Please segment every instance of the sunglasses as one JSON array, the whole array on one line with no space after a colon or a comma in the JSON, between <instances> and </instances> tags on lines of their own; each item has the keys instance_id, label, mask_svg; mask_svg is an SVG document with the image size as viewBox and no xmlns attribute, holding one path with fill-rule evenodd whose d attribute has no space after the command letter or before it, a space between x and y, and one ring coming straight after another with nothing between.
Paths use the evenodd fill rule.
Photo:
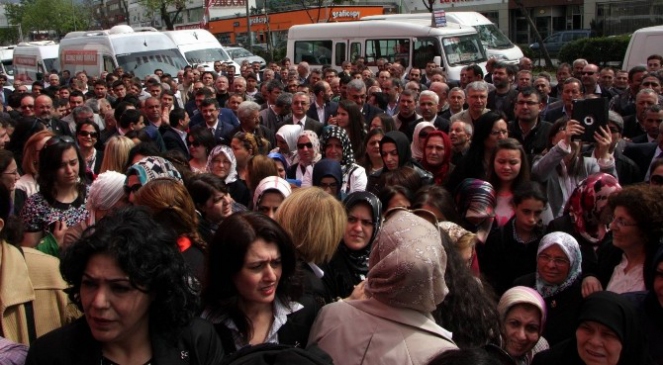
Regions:
<instances>
[{"instance_id":1,"label":"sunglasses","mask_svg":"<svg viewBox=\"0 0 663 365\"><path fill-rule=\"evenodd\" d=\"M188 141L188 145L191 146L198 147L200 146L200 142L196 140L192 141L194 142Z\"/></svg>"},{"instance_id":2,"label":"sunglasses","mask_svg":"<svg viewBox=\"0 0 663 365\"><path fill-rule=\"evenodd\" d=\"M650 178L650 182L652 185L656 185L659 186L663 185L663 175L651 175Z\"/></svg>"},{"instance_id":3,"label":"sunglasses","mask_svg":"<svg viewBox=\"0 0 663 365\"><path fill-rule=\"evenodd\" d=\"M131 186L124 185L124 190L127 196L128 196L132 193L136 193L142 186L141 184L135 184Z\"/></svg>"},{"instance_id":4,"label":"sunglasses","mask_svg":"<svg viewBox=\"0 0 663 365\"><path fill-rule=\"evenodd\" d=\"M68 136L54 136L47 141L44 146L43 149L53 146L60 143L72 144L73 145L74 144L74 140L72 137Z\"/></svg>"},{"instance_id":5,"label":"sunglasses","mask_svg":"<svg viewBox=\"0 0 663 365\"><path fill-rule=\"evenodd\" d=\"M644 82L640 85L645 86L653 86L657 87L661 85L660 84L655 82Z\"/></svg>"},{"instance_id":6,"label":"sunglasses","mask_svg":"<svg viewBox=\"0 0 663 365\"><path fill-rule=\"evenodd\" d=\"M89 137L94 139L98 137L98 133L96 132L81 131L77 134L84 137Z\"/></svg>"},{"instance_id":7,"label":"sunglasses","mask_svg":"<svg viewBox=\"0 0 663 365\"><path fill-rule=\"evenodd\" d=\"M305 147L309 149L312 149L313 147L312 143L310 142L306 143L298 143L297 146L298 149L304 149Z\"/></svg>"}]
</instances>

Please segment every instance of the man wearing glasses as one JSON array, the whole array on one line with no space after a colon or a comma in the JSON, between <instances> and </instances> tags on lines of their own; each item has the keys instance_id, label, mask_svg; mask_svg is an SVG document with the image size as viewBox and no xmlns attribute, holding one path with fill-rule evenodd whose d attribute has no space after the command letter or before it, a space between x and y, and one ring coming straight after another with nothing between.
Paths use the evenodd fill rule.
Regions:
<instances>
[{"instance_id":1,"label":"man wearing glasses","mask_svg":"<svg viewBox=\"0 0 663 365\"><path fill-rule=\"evenodd\" d=\"M582 81L584 89L584 94L587 95L594 94L606 98L610 100L613 96L608 89L604 89L598 84L600 75L598 66L593 64L587 64L583 69L581 73L582 75L581 81Z\"/></svg>"},{"instance_id":2,"label":"man wearing glasses","mask_svg":"<svg viewBox=\"0 0 663 365\"><path fill-rule=\"evenodd\" d=\"M284 121L284 124L297 124L302 126L306 130L310 130L314 132L319 136L322 132L323 124L316 120L307 116L307 113L311 105L311 101L309 95L303 92L298 92L293 95L291 107L292 116Z\"/></svg>"}]
</instances>

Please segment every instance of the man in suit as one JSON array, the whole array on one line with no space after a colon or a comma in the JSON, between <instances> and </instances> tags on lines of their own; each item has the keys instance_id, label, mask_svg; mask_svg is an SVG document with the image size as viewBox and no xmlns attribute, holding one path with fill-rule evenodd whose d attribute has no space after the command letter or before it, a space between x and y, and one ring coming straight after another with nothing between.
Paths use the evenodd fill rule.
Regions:
<instances>
[{"instance_id":1,"label":"man in suit","mask_svg":"<svg viewBox=\"0 0 663 365\"><path fill-rule=\"evenodd\" d=\"M635 101L635 107L636 113L632 115L624 117L624 136L632 139L635 143L650 142L654 142L655 134L653 138L648 138L647 135L644 124L644 120L647 109L659 103L658 93L651 89L642 89L637 93Z\"/></svg>"},{"instance_id":2,"label":"man in suit","mask_svg":"<svg viewBox=\"0 0 663 365\"><path fill-rule=\"evenodd\" d=\"M600 75L598 66L593 64L589 64L583 67L582 74L582 81L585 95L594 94L598 96L603 97L609 100L611 99L613 95L607 88L603 88L598 84Z\"/></svg>"},{"instance_id":3,"label":"man in suit","mask_svg":"<svg viewBox=\"0 0 663 365\"><path fill-rule=\"evenodd\" d=\"M466 89L467 91L467 97L469 108L451 116L450 123L452 123L458 120L462 120L472 125L484 114L491 110L487 108L488 88L486 83L482 81L474 81L467 85Z\"/></svg>"},{"instance_id":4,"label":"man in suit","mask_svg":"<svg viewBox=\"0 0 663 365\"><path fill-rule=\"evenodd\" d=\"M548 111L544 115L543 119L553 123L562 118L571 119L573 108L573 101L576 100L583 99L584 95L582 89L582 84L580 80L570 77L563 82L562 93L562 101L555 103L549 107Z\"/></svg>"},{"instance_id":5,"label":"man in suit","mask_svg":"<svg viewBox=\"0 0 663 365\"><path fill-rule=\"evenodd\" d=\"M233 137L237 132L251 133L256 136L256 141L260 150L266 153L272 148L276 146L275 134L265 126L260 124L260 120L259 116L260 110L260 105L253 101L248 100L241 103L238 108L237 114L241 124L230 133ZM259 137L269 142L269 150L262 145Z\"/></svg>"},{"instance_id":6,"label":"man in suit","mask_svg":"<svg viewBox=\"0 0 663 365\"><path fill-rule=\"evenodd\" d=\"M659 133L656 141L649 143L631 143L627 145L624 151L624 155L628 157L636 163L640 170L640 175L638 181L643 181L647 182L649 179L650 167L654 160L659 158L663 158L663 122L659 126Z\"/></svg>"},{"instance_id":7,"label":"man in suit","mask_svg":"<svg viewBox=\"0 0 663 365\"><path fill-rule=\"evenodd\" d=\"M259 115L260 123L268 129L275 135L278 130L284 123L286 118L290 117L291 111L292 99L293 95L285 92L279 94L273 105L269 105L266 109L262 109ZM277 82L276 80L271 80Z\"/></svg>"},{"instance_id":8,"label":"man in suit","mask_svg":"<svg viewBox=\"0 0 663 365\"><path fill-rule=\"evenodd\" d=\"M541 110L541 117L543 117L550 106L554 103L558 101L558 99L550 96L551 90L550 82L546 77L542 76L537 76L533 82L533 87L542 95L541 102L542 105Z\"/></svg>"},{"instance_id":9,"label":"man in suit","mask_svg":"<svg viewBox=\"0 0 663 365\"><path fill-rule=\"evenodd\" d=\"M33 103L34 116L38 118L47 128L57 135L63 135L74 136L68 125L64 122L53 117L53 102L50 96L43 94L34 99ZM28 101L27 98L32 98L31 96L23 99L21 103Z\"/></svg>"},{"instance_id":10,"label":"man in suit","mask_svg":"<svg viewBox=\"0 0 663 365\"><path fill-rule=\"evenodd\" d=\"M217 99L214 98L214 94L207 88L202 88L195 93L194 98L195 104L198 110L198 112L191 118L190 127L204 123L205 119L201 113L202 105L204 101L211 98L217 100L217 106L219 110L218 118L228 124L232 125L232 129L239 125L239 121L236 116L231 109L227 108L220 107Z\"/></svg>"},{"instance_id":11,"label":"man in suit","mask_svg":"<svg viewBox=\"0 0 663 365\"><path fill-rule=\"evenodd\" d=\"M516 119L508 122L509 136L518 140L523 146L530 161L532 161L533 157L547 148L548 142L548 135L552 124L540 118L541 100L541 95L533 87L521 89L517 97L515 109Z\"/></svg>"},{"instance_id":12,"label":"man in suit","mask_svg":"<svg viewBox=\"0 0 663 365\"><path fill-rule=\"evenodd\" d=\"M298 92L293 95L291 107L292 112L292 116L285 120L283 124L296 124L301 125L304 129L314 131L319 137L321 133L324 125L318 121L307 116L307 111L309 110L311 103L308 93Z\"/></svg>"},{"instance_id":13,"label":"man in suit","mask_svg":"<svg viewBox=\"0 0 663 365\"><path fill-rule=\"evenodd\" d=\"M231 133L235 127L234 125L228 122L227 118L225 118L225 114L219 107L218 102L213 98L207 98L201 102L201 109L200 113L204 121L206 128L210 129L213 133L216 144L221 144L230 145L232 138Z\"/></svg>"},{"instance_id":14,"label":"man in suit","mask_svg":"<svg viewBox=\"0 0 663 365\"><path fill-rule=\"evenodd\" d=\"M656 142L659 132L659 127L663 119L663 108L659 105L652 105L647 108L644 112L643 121L642 126L645 131L645 133L632 139L632 143L639 143Z\"/></svg>"},{"instance_id":15,"label":"man in suit","mask_svg":"<svg viewBox=\"0 0 663 365\"><path fill-rule=\"evenodd\" d=\"M161 130L163 140L167 150L178 150L184 153L188 161L190 157L187 145L187 131L190 120L186 112L182 109L174 109L169 114L169 126L164 126Z\"/></svg>"},{"instance_id":16,"label":"man in suit","mask_svg":"<svg viewBox=\"0 0 663 365\"><path fill-rule=\"evenodd\" d=\"M331 87L326 81L318 81L313 85L312 92L315 97L315 100L307 112L307 116L311 118L319 121L326 125L330 117L335 115L337 111L338 103L331 101L333 94Z\"/></svg>"},{"instance_id":17,"label":"man in suit","mask_svg":"<svg viewBox=\"0 0 663 365\"><path fill-rule=\"evenodd\" d=\"M435 125L436 129L449 133L449 120L446 119L439 116L438 110L439 106L439 98L438 94L431 90L423 90L419 96L418 106L422 119L416 122L424 121L432 123ZM436 81L434 84L438 84Z\"/></svg>"},{"instance_id":18,"label":"man in suit","mask_svg":"<svg viewBox=\"0 0 663 365\"><path fill-rule=\"evenodd\" d=\"M361 110L367 130L370 125L371 121L378 115L385 112L381 109L366 103L367 97L367 89L365 84L363 80L359 79L354 79L349 82L346 86L346 91L347 99L351 100L361 106Z\"/></svg>"}]
</instances>

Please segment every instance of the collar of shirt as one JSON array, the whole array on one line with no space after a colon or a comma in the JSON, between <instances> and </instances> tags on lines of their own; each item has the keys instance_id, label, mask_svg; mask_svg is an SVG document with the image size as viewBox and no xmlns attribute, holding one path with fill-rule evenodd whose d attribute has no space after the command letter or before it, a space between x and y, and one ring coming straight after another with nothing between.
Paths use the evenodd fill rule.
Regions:
<instances>
[{"instance_id":1,"label":"collar of shirt","mask_svg":"<svg viewBox=\"0 0 663 365\"><path fill-rule=\"evenodd\" d=\"M307 117L306 115L300 119L296 118L293 114L293 124L298 124L304 126L305 126L306 119Z\"/></svg>"},{"instance_id":2,"label":"collar of shirt","mask_svg":"<svg viewBox=\"0 0 663 365\"><path fill-rule=\"evenodd\" d=\"M206 127L210 129L216 130L218 126L219 122L217 117L217 120L216 120L214 125L212 126L210 126L206 124Z\"/></svg>"},{"instance_id":3,"label":"collar of shirt","mask_svg":"<svg viewBox=\"0 0 663 365\"><path fill-rule=\"evenodd\" d=\"M171 129L175 131L185 142L186 145L187 132L185 131L180 130L171 126Z\"/></svg>"}]
</instances>

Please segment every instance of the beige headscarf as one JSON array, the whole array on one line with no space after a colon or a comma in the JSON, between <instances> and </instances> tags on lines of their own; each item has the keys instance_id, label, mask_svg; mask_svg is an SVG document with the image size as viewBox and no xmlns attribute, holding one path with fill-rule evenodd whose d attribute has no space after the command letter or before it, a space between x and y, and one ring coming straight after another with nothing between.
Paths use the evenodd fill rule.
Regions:
<instances>
[{"instance_id":1,"label":"beige headscarf","mask_svg":"<svg viewBox=\"0 0 663 365\"><path fill-rule=\"evenodd\" d=\"M404 210L393 213L385 223L374 244L369 261L369 270L366 287L366 291L375 299L390 306L412 309L424 313L430 313L443 301L448 292L444 277L447 259L446 254L441 244L440 234L434 225L410 212Z\"/></svg>"}]
</instances>

